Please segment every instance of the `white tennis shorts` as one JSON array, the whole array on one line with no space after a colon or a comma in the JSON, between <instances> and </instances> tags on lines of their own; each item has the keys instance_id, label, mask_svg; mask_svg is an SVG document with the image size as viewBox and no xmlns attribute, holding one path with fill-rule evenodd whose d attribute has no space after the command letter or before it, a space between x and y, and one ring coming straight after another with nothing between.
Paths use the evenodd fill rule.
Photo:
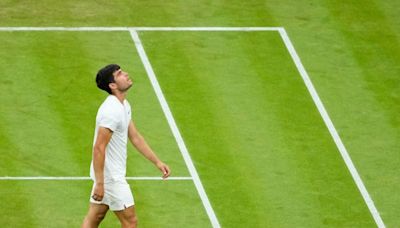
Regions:
<instances>
[{"instance_id":1,"label":"white tennis shorts","mask_svg":"<svg viewBox=\"0 0 400 228\"><path fill-rule=\"evenodd\" d=\"M101 201L97 201L92 198L95 185L95 182L93 185L90 197L90 202L96 204L103 204L108 205L110 210L113 211L120 211L134 205L134 200L129 184L125 181L119 181L117 182L105 183L104 186L104 196L102 200Z\"/></svg>"}]
</instances>

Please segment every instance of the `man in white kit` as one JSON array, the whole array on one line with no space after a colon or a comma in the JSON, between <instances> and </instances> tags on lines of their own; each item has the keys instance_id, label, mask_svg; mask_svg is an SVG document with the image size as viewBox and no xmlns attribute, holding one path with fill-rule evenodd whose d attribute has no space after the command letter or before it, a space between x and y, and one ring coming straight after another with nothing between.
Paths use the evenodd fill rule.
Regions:
<instances>
[{"instance_id":1,"label":"man in white kit","mask_svg":"<svg viewBox=\"0 0 400 228\"><path fill-rule=\"evenodd\" d=\"M96 79L97 87L109 93L109 95L99 108L96 118L96 125L93 149L93 155L90 170L90 175L94 182L91 194L89 210L83 222L82 227L97 227L103 219L109 209L114 212L120 221L122 227L137 227L137 219L134 207L134 201L130 187L125 178L126 174L127 146L127 140L128 138L138 151L145 157L157 166L162 173L164 179L170 175L170 168L159 159L148 145L136 128L131 118L131 108L129 102L125 99L127 92L133 83L126 72L122 71L119 65L114 64L110 64L99 70Z\"/></svg>"}]
</instances>

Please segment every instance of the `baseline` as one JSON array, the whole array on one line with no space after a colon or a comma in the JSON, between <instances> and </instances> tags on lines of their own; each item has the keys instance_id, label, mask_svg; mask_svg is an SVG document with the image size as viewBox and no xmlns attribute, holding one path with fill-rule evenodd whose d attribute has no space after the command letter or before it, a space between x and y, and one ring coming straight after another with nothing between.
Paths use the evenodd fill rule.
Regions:
<instances>
[{"instance_id":1,"label":"baseline","mask_svg":"<svg viewBox=\"0 0 400 228\"><path fill-rule=\"evenodd\" d=\"M279 31L283 27L0 27L0 31L133 31L131 30L140 31L215 31L219 32L224 31Z\"/></svg>"}]
</instances>

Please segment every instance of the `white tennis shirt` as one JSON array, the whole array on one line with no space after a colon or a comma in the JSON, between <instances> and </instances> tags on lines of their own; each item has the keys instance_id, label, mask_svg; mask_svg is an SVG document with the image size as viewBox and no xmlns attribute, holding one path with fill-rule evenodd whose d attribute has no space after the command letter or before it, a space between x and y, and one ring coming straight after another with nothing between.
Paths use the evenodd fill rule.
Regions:
<instances>
[{"instance_id":1,"label":"white tennis shirt","mask_svg":"<svg viewBox=\"0 0 400 228\"><path fill-rule=\"evenodd\" d=\"M110 129L113 133L111 139L106 148L105 162L104 167L104 182L125 181L126 171L127 150L128 128L131 118L131 107L127 100L124 100L123 104L119 101L117 97L113 95L109 95L99 108L96 118L96 125L93 145L95 144L99 127L104 127ZM90 176L93 181L95 181L95 174L93 166L93 157L92 159L90 170Z\"/></svg>"}]
</instances>

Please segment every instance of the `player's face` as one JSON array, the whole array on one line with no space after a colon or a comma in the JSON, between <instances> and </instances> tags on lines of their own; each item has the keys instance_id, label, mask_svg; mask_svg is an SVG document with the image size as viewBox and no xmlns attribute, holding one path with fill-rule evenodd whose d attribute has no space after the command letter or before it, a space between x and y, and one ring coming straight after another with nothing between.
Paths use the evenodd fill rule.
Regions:
<instances>
[{"instance_id":1,"label":"player's face","mask_svg":"<svg viewBox=\"0 0 400 228\"><path fill-rule=\"evenodd\" d=\"M127 91L131 86L132 86L133 82L129 77L128 73L123 71L120 69L113 73L115 82L116 86L117 84L117 89L123 92Z\"/></svg>"}]
</instances>

